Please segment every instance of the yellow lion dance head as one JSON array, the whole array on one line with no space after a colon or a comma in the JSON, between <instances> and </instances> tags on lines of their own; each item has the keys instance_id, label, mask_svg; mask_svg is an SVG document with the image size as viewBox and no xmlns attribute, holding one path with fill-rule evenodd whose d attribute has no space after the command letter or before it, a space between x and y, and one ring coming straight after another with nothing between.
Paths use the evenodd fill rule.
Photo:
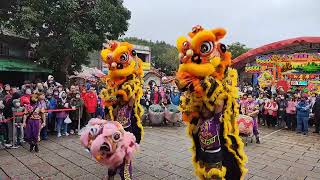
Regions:
<instances>
[{"instance_id":1,"label":"yellow lion dance head","mask_svg":"<svg viewBox=\"0 0 320 180\"><path fill-rule=\"evenodd\" d=\"M106 48L101 51L101 57L104 62L109 70L108 78L113 79L122 79L126 77L131 75L135 75L139 77L143 76L142 64L142 60L138 57L136 52L134 49L133 45L127 42L122 42L113 41L109 42Z\"/></svg>"},{"instance_id":2,"label":"yellow lion dance head","mask_svg":"<svg viewBox=\"0 0 320 180\"><path fill-rule=\"evenodd\" d=\"M187 73L193 76L199 77L212 76L220 80L224 77L225 70L231 63L231 53L227 51L226 45L218 42L226 35L226 31L224 29L220 28L209 30L207 30L198 25L192 28L192 32L188 32L189 38L183 37L178 38L177 42L177 46L179 53L179 57L181 65L179 67L178 73Z\"/></svg>"},{"instance_id":3,"label":"yellow lion dance head","mask_svg":"<svg viewBox=\"0 0 320 180\"><path fill-rule=\"evenodd\" d=\"M274 82L273 79L273 77L270 71L264 71L258 78L259 85L261 88L270 87L271 87Z\"/></svg>"}]
</instances>

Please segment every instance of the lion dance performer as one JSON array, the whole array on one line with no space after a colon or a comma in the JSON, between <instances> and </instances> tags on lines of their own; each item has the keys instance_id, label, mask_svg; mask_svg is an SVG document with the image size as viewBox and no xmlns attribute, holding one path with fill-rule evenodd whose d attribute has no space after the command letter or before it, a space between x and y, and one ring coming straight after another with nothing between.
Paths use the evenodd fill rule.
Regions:
<instances>
[{"instance_id":1,"label":"lion dance performer","mask_svg":"<svg viewBox=\"0 0 320 180\"><path fill-rule=\"evenodd\" d=\"M245 165L247 158L243 150L243 145L237 125L237 116L239 113L239 107L236 101L238 95L237 88L237 74L236 70L229 68L231 61L231 53L227 51L226 46L218 41L225 36L226 31L220 28L218 29L207 30L199 26L195 26L189 34L190 38L182 37L178 38L177 42L177 46L179 53L180 65L176 75L178 88L183 92L180 105L183 120L187 125L187 133L191 138L193 143L192 147L193 157L192 157L196 175L201 179L243 179L244 175L247 171Z\"/></svg>"},{"instance_id":2,"label":"lion dance performer","mask_svg":"<svg viewBox=\"0 0 320 180\"><path fill-rule=\"evenodd\" d=\"M109 69L109 73L105 79L107 85L105 89L102 90L100 95L106 108L106 119L119 122L125 130L134 134L137 142L139 144L143 136L143 128L141 124L141 117L143 114L143 109L140 104L140 100L143 94L142 86L143 82L142 77L143 79L142 60L137 55L136 51L134 49L132 44L125 42L110 41L106 48L101 51L101 56L106 65ZM113 177L116 173L115 170L109 169L108 175Z\"/></svg>"}]
</instances>

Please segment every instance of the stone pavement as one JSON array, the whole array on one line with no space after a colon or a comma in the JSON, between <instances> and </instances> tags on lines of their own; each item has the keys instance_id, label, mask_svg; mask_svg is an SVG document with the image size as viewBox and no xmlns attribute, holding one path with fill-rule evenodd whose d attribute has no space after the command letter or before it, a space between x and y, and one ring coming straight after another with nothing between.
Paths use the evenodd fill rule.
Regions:
<instances>
[{"instance_id":1,"label":"stone pavement","mask_svg":"<svg viewBox=\"0 0 320 180\"><path fill-rule=\"evenodd\" d=\"M67 179L87 180L102 179L106 177L106 168L98 164L90 158L89 154L81 147L77 136L71 136L62 138L50 137L50 140L40 142L40 153L32 153L28 152L28 146L23 148L6 150L0 150L0 180L12 178L10 179L56 179L60 180ZM320 135L314 135L310 134L308 137L284 130L269 129L261 128L262 144L258 145L249 143L246 148L246 152L249 157L249 161L247 165L249 171L245 179L255 180L276 179L281 180L290 179L305 179L307 180L320 179ZM145 127L145 138L141 146L141 150L134 161L134 173L135 179L142 180L155 180L160 179L177 180L196 179L192 172L193 168L190 161L191 153L187 150L190 146L190 141L185 135L185 127Z\"/></svg>"}]
</instances>

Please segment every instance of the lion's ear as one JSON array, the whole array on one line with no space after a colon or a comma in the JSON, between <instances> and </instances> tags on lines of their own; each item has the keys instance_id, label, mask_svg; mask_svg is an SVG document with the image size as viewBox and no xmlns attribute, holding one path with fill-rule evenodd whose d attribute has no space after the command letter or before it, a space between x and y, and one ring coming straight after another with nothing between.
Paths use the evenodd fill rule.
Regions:
<instances>
[{"instance_id":1,"label":"lion's ear","mask_svg":"<svg viewBox=\"0 0 320 180\"><path fill-rule=\"evenodd\" d=\"M193 32L189 32L188 35L191 39L192 38L195 36L195 33Z\"/></svg>"},{"instance_id":2,"label":"lion's ear","mask_svg":"<svg viewBox=\"0 0 320 180\"><path fill-rule=\"evenodd\" d=\"M216 37L216 41L217 41L223 38L226 34L226 30L222 28L217 28L212 30L211 30Z\"/></svg>"},{"instance_id":3,"label":"lion's ear","mask_svg":"<svg viewBox=\"0 0 320 180\"><path fill-rule=\"evenodd\" d=\"M179 52L182 52L183 48L183 44L186 42L188 42L188 39L186 37L182 36L181 36L177 39L176 44L177 48Z\"/></svg>"},{"instance_id":4,"label":"lion's ear","mask_svg":"<svg viewBox=\"0 0 320 180\"><path fill-rule=\"evenodd\" d=\"M103 61L106 62L107 60L107 56L111 51L108 49L103 49L100 54Z\"/></svg>"}]
</instances>

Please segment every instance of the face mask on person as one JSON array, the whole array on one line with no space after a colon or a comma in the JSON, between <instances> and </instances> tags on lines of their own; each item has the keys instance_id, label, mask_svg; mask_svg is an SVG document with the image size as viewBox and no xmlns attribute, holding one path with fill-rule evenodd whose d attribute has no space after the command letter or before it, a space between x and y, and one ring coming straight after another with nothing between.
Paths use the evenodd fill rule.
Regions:
<instances>
[{"instance_id":1,"label":"face mask on person","mask_svg":"<svg viewBox=\"0 0 320 180\"><path fill-rule=\"evenodd\" d=\"M66 94L63 93L61 96L62 98L66 98L67 97Z\"/></svg>"},{"instance_id":2,"label":"face mask on person","mask_svg":"<svg viewBox=\"0 0 320 180\"><path fill-rule=\"evenodd\" d=\"M40 95L39 98L41 100L45 100L45 95Z\"/></svg>"},{"instance_id":3,"label":"face mask on person","mask_svg":"<svg viewBox=\"0 0 320 180\"><path fill-rule=\"evenodd\" d=\"M286 98L282 97L280 99L284 100Z\"/></svg>"},{"instance_id":4,"label":"face mask on person","mask_svg":"<svg viewBox=\"0 0 320 180\"><path fill-rule=\"evenodd\" d=\"M32 94L31 89L27 89L26 92L27 95L31 95Z\"/></svg>"},{"instance_id":5,"label":"face mask on person","mask_svg":"<svg viewBox=\"0 0 320 180\"><path fill-rule=\"evenodd\" d=\"M76 95L76 98L79 99L80 97L80 95Z\"/></svg>"},{"instance_id":6,"label":"face mask on person","mask_svg":"<svg viewBox=\"0 0 320 180\"><path fill-rule=\"evenodd\" d=\"M54 92L54 95L57 96L60 94L58 92Z\"/></svg>"}]
</instances>

